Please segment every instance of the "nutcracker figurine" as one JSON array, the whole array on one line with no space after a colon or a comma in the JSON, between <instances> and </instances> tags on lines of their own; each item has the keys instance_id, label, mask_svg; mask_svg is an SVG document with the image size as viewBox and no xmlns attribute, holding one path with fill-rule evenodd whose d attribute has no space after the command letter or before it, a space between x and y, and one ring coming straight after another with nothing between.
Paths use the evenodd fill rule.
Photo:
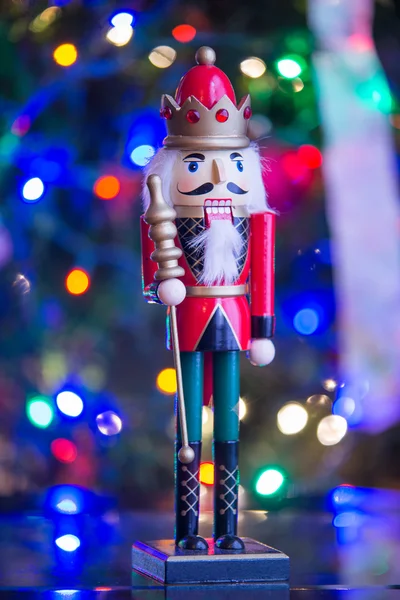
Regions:
<instances>
[{"instance_id":1,"label":"nutcracker figurine","mask_svg":"<svg viewBox=\"0 0 400 600\"><path fill-rule=\"evenodd\" d=\"M214 65L215 53L210 47L201 47L196 54L197 64L181 78L175 97L163 95L161 111L168 133L163 145L145 169L144 202L145 213L141 220L143 288L146 301L168 305L168 344L173 348L178 381L175 475L175 542L177 555L187 552L190 556L216 554L242 555L249 551L244 540L237 536L239 471L238 462L239 436L239 356L244 350L254 365L267 365L273 360L275 351L271 340L274 330L274 214L268 207L262 176L261 162L256 145L251 143L246 134L251 112L249 96L245 96L237 106L233 88L227 76ZM202 407L204 403L214 405L214 538L211 542L198 535L200 482L199 477L202 436Z\"/></svg>"}]
</instances>

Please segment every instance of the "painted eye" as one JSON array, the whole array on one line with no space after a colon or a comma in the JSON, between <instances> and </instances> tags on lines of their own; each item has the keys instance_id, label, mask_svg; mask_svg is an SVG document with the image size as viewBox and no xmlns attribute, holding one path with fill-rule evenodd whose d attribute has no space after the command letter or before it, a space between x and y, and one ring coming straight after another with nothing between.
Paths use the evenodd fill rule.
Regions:
<instances>
[{"instance_id":1,"label":"painted eye","mask_svg":"<svg viewBox=\"0 0 400 600\"><path fill-rule=\"evenodd\" d=\"M243 172L244 168L243 163L242 161L236 161L237 168L239 172Z\"/></svg>"},{"instance_id":2,"label":"painted eye","mask_svg":"<svg viewBox=\"0 0 400 600\"><path fill-rule=\"evenodd\" d=\"M188 168L189 172L193 173L197 171L198 169L198 163L196 162L191 162L188 164Z\"/></svg>"}]
</instances>

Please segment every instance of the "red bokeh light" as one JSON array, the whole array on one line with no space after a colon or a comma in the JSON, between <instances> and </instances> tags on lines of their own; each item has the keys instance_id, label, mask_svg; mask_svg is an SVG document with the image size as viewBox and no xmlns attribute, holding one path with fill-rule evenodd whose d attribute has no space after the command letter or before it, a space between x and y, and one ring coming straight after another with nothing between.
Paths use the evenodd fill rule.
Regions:
<instances>
[{"instance_id":1,"label":"red bokeh light","mask_svg":"<svg viewBox=\"0 0 400 600\"><path fill-rule=\"evenodd\" d=\"M300 181L309 174L309 169L300 159L297 152L291 151L282 156L281 161L282 166L285 172L289 179L292 183L296 183Z\"/></svg>"},{"instance_id":2,"label":"red bokeh light","mask_svg":"<svg viewBox=\"0 0 400 600\"><path fill-rule=\"evenodd\" d=\"M21 136L25 135L29 130L31 125L31 120L29 116L27 115L19 115L14 122L11 127L11 131L14 135Z\"/></svg>"},{"instance_id":3,"label":"red bokeh light","mask_svg":"<svg viewBox=\"0 0 400 600\"><path fill-rule=\"evenodd\" d=\"M314 146L310 145L302 145L298 150L298 157L301 162L305 166L310 169L315 169L319 168L322 164L323 158L322 154L319 149Z\"/></svg>"},{"instance_id":4,"label":"red bokeh light","mask_svg":"<svg viewBox=\"0 0 400 600\"><path fill-rule=\"evenodd\" d=\"M63 463L70 463L74 462L78 454L76 445L71 441L63 438L59 438L54 440L51 444L51 451L54 457L59 461Z\"/></svg>"},{"instance_id":5,"label":"red bokeh light","mask_svg":"<svg viewBox=\"0 0 400 600\"><path fill-rule=\"evenodd\" d=\"M106 200L110 200L115 198L119 194L121 187L120 182L118 178L112 175L105 175L96 180L93 189L95 194L100 198Z\"/></svg>"},{"instance_id":6,"label":"red bokeh light","mask_svg":"<svg viewBox=\"0 0 400 600\"><path fill-rule=\"evenodd\" d=\"M177 26L172 30L172 34L175 39L179 42L183 43L187 43L191 41L195 38L196 34L196 30L193 26L186 24L182 24Z\"/></svg>"}]
</instances>

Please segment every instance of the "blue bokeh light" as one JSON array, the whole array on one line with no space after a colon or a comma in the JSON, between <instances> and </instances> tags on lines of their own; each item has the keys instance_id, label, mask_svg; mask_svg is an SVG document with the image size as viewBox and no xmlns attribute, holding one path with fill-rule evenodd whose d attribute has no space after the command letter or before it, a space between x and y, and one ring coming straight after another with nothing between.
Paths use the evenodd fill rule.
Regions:
<instances>
[{"instance_id":1,"label":"blue bokeh light","mask_svg":"<svg viewBox=\"0 0 400 600\"><path fill-rule=\"evenodd\" d=\"M144 144L133 149L130 155L131 161L138 166L145 166L154 155L155 153L155 149L152 145Z\"/></svg>"},{"instance_id":2,"label":"blue bokeh light","mask_svg":"<svg viewBox=\"0 0 400 600\"><path fill-rule=\"evenodd\" d=\"M62 550L66 552L73 552L77 550L81 544L80 539L76 536L72 534L67 534L60 537L55 540L55 544Z\"/></svg>"},{"instance_id":3,"label":"blue bokeh light","mask_svg":"<svg viewBox=\"0 0 400 600\"><path fill-rule=\"evenodd\" d=\"M127 11L122 11L120 12L114 13L110 20L110 24L115 27L122 27L124 28L129 26L134 27L135 23L135 18L133 14Z\"/></svg>"},{"instance_id":4,"label":"blue bokeh light","mask_svg":"<svg viewBox=\"0 0 400 600\"><path fill-rule=\"evenodd\" d=\"M75 418L79 416L83 412L84 404L82 398L76 393L70 390L63 390L57 394L56 399L56 403L58 408L61 412L67 416Z\"/></svg>"},{"instance_id":5,"label":"blue bokeh light","mask_svg":"<svg viewBox=\"0 0 400 600\"><path fill-rule=\"evenodd\" d=\"M63 498L56 506L57 510L61 513L66 514L76 514L78 511L76 503L71 499L69 498Z\"/></svg>"},{"instance_id":6,"label":"blue bokeh light","mask_svg":"<svg viewBox=\"0 0 400 600\"><path fill-rule=\"evenodd\" d=\"M89 503L88 491L78 486L68 485L61 485L52 487L48 491L45 506L46 506L53 511L63 514L74 515L82 513Z\"/></svg>"},{"instance_id":7,"label":"blue bokeh light","mask_svg":"<svg viewBox=\"0 0 400 600\"><path fill-rule=\"evenodd\" d=\"M293 319L293 325L297 332L303 335L310 335L314 333L317 329L319 325L319 314L315 309L311 308L303 308L296 313Z\"/></svg>"},{"instance_id":8,"label":"blue bokeh light","mask_svg":"<svg viewBox=\"0 0 400 600\"><path fill-rule=\"evenodd\" d=\"M43 195L45 191L45 187L43 181L38 177L33 177L25 182L22 188L21 193L23 201L27 203L33 203L38 202Z\"/></svg>"}]
</instances>

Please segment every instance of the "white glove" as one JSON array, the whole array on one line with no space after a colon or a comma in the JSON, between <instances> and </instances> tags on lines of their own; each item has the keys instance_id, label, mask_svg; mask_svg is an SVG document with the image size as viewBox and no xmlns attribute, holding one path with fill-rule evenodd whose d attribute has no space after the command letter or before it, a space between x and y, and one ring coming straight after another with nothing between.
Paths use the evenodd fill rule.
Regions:
<instances>
[{"instance_id":1,"label":"white glove","mask_svg":"<svg viewBox=\"0 0 400 600\"><path fill-rule=\"evenodd\" d=\"M260 339L256 339L252 340L249 353L249 359L252 364L256 366L264 366L270 364L273 360L275 356L275 348L273 342L269 339L264 338Z\"/></svg>"},{"instance_id":2,"label":"white glove","mask_svg":"<svg viewBox=\"0 0 400 600\"><path fill-rule=\"evenodd\" d=\"M157 289L157 295L160 301L164 304L168 306L174 306L178 305L185 299L186 295L186 288L182 281L176 278L170 278L172 279L163 280L159 285Z\"/></svg>"}]
</instances>

